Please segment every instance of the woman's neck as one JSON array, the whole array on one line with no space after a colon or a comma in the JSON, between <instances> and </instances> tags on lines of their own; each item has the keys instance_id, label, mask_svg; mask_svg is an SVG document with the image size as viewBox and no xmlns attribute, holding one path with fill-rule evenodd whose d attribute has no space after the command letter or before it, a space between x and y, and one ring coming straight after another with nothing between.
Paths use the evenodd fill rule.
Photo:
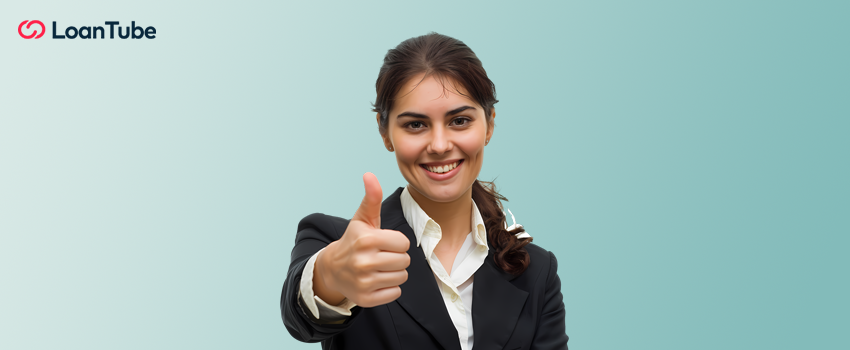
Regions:
<instances>
[{"instance_id":1,"label":"woman's neck","mask_svg":"<svg viewBox=\"0 0 850 350\"><path fill-rule=\"evenodd\" d=\"M471 188L457 199L450 202L436 202L429 199L409 185L409 192L413 198L426 214L440 226L442 233L442 238L440 243L446 243L450 246L461 246L471 228L472 208L472 196Z\"/></svg>"}]
</instances>

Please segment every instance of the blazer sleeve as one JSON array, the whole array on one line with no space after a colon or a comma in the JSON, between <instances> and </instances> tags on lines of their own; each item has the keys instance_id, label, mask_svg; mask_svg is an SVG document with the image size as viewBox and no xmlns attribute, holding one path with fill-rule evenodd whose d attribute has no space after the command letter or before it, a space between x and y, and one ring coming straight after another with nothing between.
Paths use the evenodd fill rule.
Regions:
<instances>
[{"instance_id":1,"label":"blazer sleeve","mask_svg":"<svg viewBox=\"0 0 850 350\"><path fill-rule=\"evenodd\" d=\"M565 308L561 291L561 283L557 273L557 261L553 253L549 252L550 260L550 267L546 282L546 286L544 294L544 303L537 330L532 343L531 349L568 349L567 345L568 339L565 330Z\"/></svg>"},{"instance_id":2,"label":"blazer sleeve","mask_svg":"<svg viewBox=\"0 0 850 350\"><path fill-rule=\"evenodd\" d=\"M345 330L351 325L362 308L356 306L351 310L352 315L341 324L322 324L316 323L312 315L307 315L299 303L299 295L301 276L308 260L317 252L342 236L348 224L348 220L321 214L311 214L300 221L294 247L292 251L290 264L283 287L280 304L283 321L290 334L296 339L303 342L319 342Z\"/></svg>"}]
</instances>

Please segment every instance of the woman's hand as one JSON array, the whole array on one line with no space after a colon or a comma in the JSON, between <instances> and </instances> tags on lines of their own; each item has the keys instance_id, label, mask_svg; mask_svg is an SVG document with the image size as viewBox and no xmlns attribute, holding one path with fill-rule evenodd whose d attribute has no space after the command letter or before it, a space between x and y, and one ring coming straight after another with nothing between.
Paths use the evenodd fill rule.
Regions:
<instances>
[{"instance_id":1,"label":"woman's hand","mask_svg":"<svg viewBox=\"0 0 850 350\"><path fill-rule=\"evenodd\" d=\"M382 191L379 182L373 173L366 173L363 178L366 193L362 202L341 238L328 245L317 257L313 282L315 295L332 305L337 305L345 298L362 307L372 307L386 304L395 300L401 295L400 285L409 278L406 269L410 263L410 258L407 252L410 242L406 236L398 231L380 229L380 218Z\"/></svg>"}]
</instances>

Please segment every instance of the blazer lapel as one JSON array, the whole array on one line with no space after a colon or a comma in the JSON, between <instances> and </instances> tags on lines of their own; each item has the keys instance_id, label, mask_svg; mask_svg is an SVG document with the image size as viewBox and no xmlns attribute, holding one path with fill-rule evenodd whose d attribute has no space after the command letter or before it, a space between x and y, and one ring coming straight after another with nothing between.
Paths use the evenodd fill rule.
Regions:
<instances>
[{"instance_id":1,"label":"blazer lapel","mask_svg":"<svg viewBox=\"0 0 850 350\"><path fill-rule=\"evenodd\" d=\"M416 239L413 230L404 218L400 200L400 194L404 188L400 188L383 202L381 216L382 228L397 230L405 234L410 241L410 247L408 253L411 259L410 265L407 269L408 273L408 280L400 286L403 293L396 301L409 313L411 317L430 333L446 350L461 350L458 335L446 308L432 271L421 248L416 245Z\"/></svg>"},{"instance_id":2,"label":"blazer lapel","mask_svg":"<svg viewBox=\"0 0 850 350\"><path fill-rule=\"evenodd\" d=\"M509 274L496 267L492 259L492 249L485 262L477 271L474 276L472 313L474 336L474 348L492 349L503 348L513 332L517 321L527 299L528 293L516 287L509 281L516 277Z\"/></svg>"}]
</instances>

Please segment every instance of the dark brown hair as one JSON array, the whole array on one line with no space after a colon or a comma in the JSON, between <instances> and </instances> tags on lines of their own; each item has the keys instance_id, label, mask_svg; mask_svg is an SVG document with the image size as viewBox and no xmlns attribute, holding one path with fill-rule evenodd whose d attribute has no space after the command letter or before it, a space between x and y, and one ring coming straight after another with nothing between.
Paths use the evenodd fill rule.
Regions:
<instances>
[{"instance_id":1,"label":"dark brown hair","mask_svg":"<svg viewBox=\"0 0 850 350\"><path fill-rule=\"evenodd\" d=\"M386 133L389 120L389 113L393 106L395 97L403 85L411 78L421 73L427 77L433 75L443 81L447 79L462 86L466 91L465 96L477 102L484 110L487 123L494 123L491 112L494 104L498 102L495 96L495 85L488 77L480 61L472 50L462 42L450 37L432 32L422 36L407 39L386 54L376 82L377 96L373 111L379 113L379 130L382 135ZM477 180L472 184L472 198L476 203L485 223L490 248L494 250L493 258L496 265L508 273L519 274L525 271L530 263L530 258L524 246L531 242L531 238L517 239L515 234L525 231L521 227L510 231L506 230L506 220L501 201L507 199L498 193L493 182Z\"/></svg>"}]
</instances>

